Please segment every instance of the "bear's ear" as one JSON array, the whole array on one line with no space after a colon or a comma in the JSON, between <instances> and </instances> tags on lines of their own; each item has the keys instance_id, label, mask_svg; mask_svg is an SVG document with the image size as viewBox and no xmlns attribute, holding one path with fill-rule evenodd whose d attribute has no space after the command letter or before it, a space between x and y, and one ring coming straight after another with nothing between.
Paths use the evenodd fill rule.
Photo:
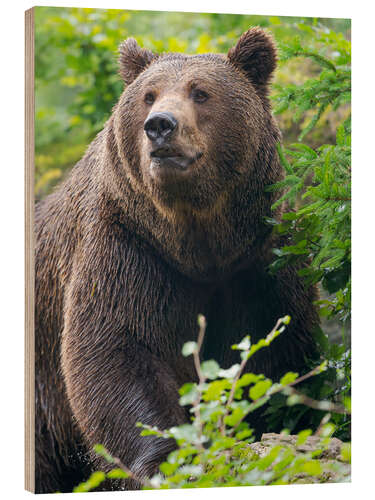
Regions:
<instances>
[{"instance_id":1,"label":"bear's ear","mask_svg":"<svg viewBox=\"0 0 375 500\"><path fill-rule=\"evenodd\" d=\"M159 56L153 54L150 50L142 49L133 38L127 38L119 47L119 72L124 81L127 85L133 82L142 71L154 60Z\"/></svg>"},{"instance_id":2,"label":"bear's ear","mask_svg":"<svg viewBox=\"0 0 375 500\"><path fill-rule=\"evenodd\" d=\"M247 32L243 33L236 45L230 49L227 56L230 62L245 73L254 85L263 88L267 85L273 72L276 67L277 57L277 51L273 37L260 28L256 27L248 30Z\"/></svg>"}]
</instances>

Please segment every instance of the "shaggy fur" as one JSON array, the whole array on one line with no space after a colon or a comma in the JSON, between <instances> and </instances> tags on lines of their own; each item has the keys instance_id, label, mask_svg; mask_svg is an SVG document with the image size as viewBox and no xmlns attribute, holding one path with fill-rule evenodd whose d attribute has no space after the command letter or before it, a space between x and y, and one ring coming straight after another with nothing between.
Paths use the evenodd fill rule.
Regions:
<instances>
[{"instance_id":1,"label":"shaggy fur","mask_svg":"<svg viewBox=\"0 0 375 500\"><path fill-rule=\"evenodd\" d=\"M152 474L173 447L175 443L151 437L140 437L136 421L164 428L185 422L188 416L178 404L178 387L196 377L191 358L181 357L182 344L197 337L197 314L205 314L208 324L202 358L214 358L227 368L239 358L229 347L249 333L255 340L268 334L279 317L289 313L293 319L286 332L253 358L248 369L276 378L291 370L300 371L315 348L311 333L318 319L312 305L315 291L305 289L294 268L286 268L273 277L266 272L275 242L263 218L270 215L275 196L264 188L281 179L283 174L275 147L281 136L268 108L267 86L276 63L276 52L271 38L258 28L246 32L227 56L167 54L156 57L148 50L140 49L134 40L128 40L120 48L120 71L127 85L109 120L64 184L36 206L36 487L38 492L69 491L89 474L92 467L106 467L102 462L91 462L90 451L94 443L101 443L139 476ZM151 144L142 127L151 112L172 112L179 124L168 146L198 159L185 172L161 173L150 164ZM138 488L134 482L118 483L115 488Z\"/></svg>"}]
</instances>

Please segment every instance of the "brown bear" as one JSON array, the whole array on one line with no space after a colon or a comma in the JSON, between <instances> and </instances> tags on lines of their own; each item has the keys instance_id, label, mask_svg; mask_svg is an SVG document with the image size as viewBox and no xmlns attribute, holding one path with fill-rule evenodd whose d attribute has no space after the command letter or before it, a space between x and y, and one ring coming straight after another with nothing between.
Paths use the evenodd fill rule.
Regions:
<instances>
[{"instance_id":1,"label":"brown bear","mask_svg":"<svg viewBox=\"0 0 375 500\"><path fill-rule=\"evenodd\" d=\"M36 206L36 492L69 491L89 474L92 467L105 467L89 456L93 445L100 442L139 477L151 475L175 444L152 436L140 437L136 421L165 428L187 421L187 413L178 403L178 387L196 377L191 357L184 358L180 352L184 343L197 337L197 315L205 314L208 325L201 357L216 360L226 368L239 359L229 347L249 333L254 340L264 337L281 317L288 314L293 318L285 333L254 357L248 369L276 379L286 372L303 370L306 357L315 351L312 331L318 320L313 306L314 290L305 288L295 269L288 266L274 276L266 271L272 259L272 249L277 243L265 218L270 216L275 194L264 189L284 176L276 148L281 136L269 109L268 86L277 61L274 40L258 27L245 32L226 56L216 54L190 55L171 53L158 55L139 47L133 38L120 45L120 73L127 85L105 126L61 186ZM138 488L137 484L129 481L118 488Z\"/></svg>"}]
</instances>

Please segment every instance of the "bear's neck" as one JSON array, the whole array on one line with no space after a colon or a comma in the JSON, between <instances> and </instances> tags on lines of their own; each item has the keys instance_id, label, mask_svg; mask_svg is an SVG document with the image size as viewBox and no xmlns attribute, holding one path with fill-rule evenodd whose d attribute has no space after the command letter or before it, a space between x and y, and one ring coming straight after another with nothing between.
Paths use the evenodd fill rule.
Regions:
<instances>
[{"instance_id":1,"label":"bear's neck","mask_svg":"<svg viewBox=\"0 0 375 500\"><path fill-rule=\"evenodd\" d=\"M271 206L274 201L274 194L264 192L265 186L279 180L280 168L276 154L270 154L269 147L256 159L263 164L253 166L251 170L257 173L257 180L250 178L226 196L219 209L199 213L187 209L179 211L174 218L160 210L145 193L134 190L129 180L124 175L124 168L114 147L107 147L104 155L102 149L100 157L105 156L102 166L101 174L106 210L113 213L112 220L118 220L125 230L136 234L151 245L164 260L184 274L201 281L220 280L263 259L268 259L263 250L271 235L271 227L264 222L264 217L271 217ZM108 165L111 165L111 172L108 172Z\"/></svg>"}]
</instances>

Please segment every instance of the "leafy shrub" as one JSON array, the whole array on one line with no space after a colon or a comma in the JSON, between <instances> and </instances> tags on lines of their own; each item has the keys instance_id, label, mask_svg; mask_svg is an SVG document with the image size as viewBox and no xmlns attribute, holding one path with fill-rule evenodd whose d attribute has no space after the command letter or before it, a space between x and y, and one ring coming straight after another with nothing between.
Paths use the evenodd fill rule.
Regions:
<instances>
[{"instance_id":1,"label":"leafy shrub","mask_svg":"<svg viewBox=\"0 0 375 500\"><path fill-rule=\"evenodd\" d=\"M316 398L327 397L340 400L350 395L351 384L350 373L351 353L345 333L351 314L351 154L350 95L351 81L350 58L350 42L341 35L320 27L304 26L308 31L316 34L309 47L302 46L300 38L295 38L290 44L281 44L281 61L287 62L296 58L308 58L316 63L315 78L309 78L301 85L292 84L277 88L278 92L273 96L276 114L282 113L287 109L294 114L294 120L303 122L298 142L279 148L280 159L286 171L285 179L267 189L280 191L282 195L274 205L287 204L288 210L282 215L282 220L268 219L276 232L287 237L287 245L273 249L276 257L270 268L270 272L275 272L286 264L308 259L310 263L299 272L305 279L307 285L319 284L322 297L317 303L321 317L336 321L343 332L340 344L331 342L321 329L316 332L324 356L329 362L329 370L306 388L306 392ZM282 415L284 425L293 430L300 419L314 427L322 416L311 412L305 407L298 407L283 415L278 411L285 401L281 397L274 400L267 412L270 426L277 426ZM337 114L335 144L323 144L314 149L301 141L311 135L327 111ZM337 436L350 440L350 418L346 415L336 417Z\"/></svg>"},{"instance_id":2,"label":"leafy shrub","mask_svg":"<svg viewBox=\"0 0 375 500\"><path fill-rule=\"evenodd\" d=\"M334 477L335 482L350 480L350 473L347 464L350 460L350 448L346 444L341 451L340 462L323 461L319 459L328 448L335 426L329 422L329 414L324 417L317 431L320 438L318 445L311 451L299 454L296 449L305 443L311 434L312 430L303 430L296 438L296 448L281 444L271 446L264 456L258 455L250 446L254 439L253 432L246 420L250 414L267 403L275 394L286 394L288 406L303 403L326 412L347 413L345 408L326 401L315 401L294 389L298 383L326 370L325 362L300 378L297 373L288 372L276 384L261 374L245 373L246 363L260 349L267 348L276 337L281 334L290 320L288 316L281 318L266 338L252 345L249 336L231 348L239 351L240 362L225 370L220 367L215 360L201 361L199 354L205 331L205 319L202 315L198 319L200 329L198 341L185 343L182 352L184 356L193 355L199 382L185 384L180 390L180 405L190 407L191 422L164 430L140 424L142 436L154 435L162 439L175 439L177 447L160 466L160 470L151 478L138 477L115 457L111 456L103 446L97 445L94 450L115 467L109 473L95 472L88 480L75 488L75 492L88 491L99 486L106 479L125 479L130 477L138 481L144 489L159 489L282 484L297 482L302 478L306 481L324 482Z\"/></svg>"},{"instance_id":3,"label":"leafy shrub","mask_svg":"<svg viewBox=\"0 0 375 500\"><path fill-rule=\"evenodd\" d=\"M284 213L282 224L276 223L278 233L291 235L292 244L275 251L277 258L273 264L273 270L277 269L286 262L294 261L309 256L311 260L311 265L299 273L306 277L309 284L320 282L329 294L340 292L333 302L324 302L324 315L331 316L338 313L344 321L350 315L351 199L351 146L350 110L346 109L346 116L337 127L336 144L324 144L315 150L301 142L293 144L285 149L279 148L280 157L287 174L286 179L268 188L272 190L286 190L273 207L277 207L286 200L291 208L297 205L297 210ZM308 57L320 64L320 70L314 78L309 79L301 86L289 85L281 89L274 99L277 104L275 111L276 115L286 109L294 111L295 120L302 120L307 112L314 111L313 117L303 128L299 137L300 141L313 130L328 106L336 111L350 103L350 43L334 33L321 33L317 30L319 35L314 43L326 42L323 46L325 51L329 50L335 57L330 60L319 51L302 47L297 38L291 45L282 45L281 60L288 60L295 57ZM298 195L301 195L302 201L298 202Z\"/></svg>"}]
</instances>

